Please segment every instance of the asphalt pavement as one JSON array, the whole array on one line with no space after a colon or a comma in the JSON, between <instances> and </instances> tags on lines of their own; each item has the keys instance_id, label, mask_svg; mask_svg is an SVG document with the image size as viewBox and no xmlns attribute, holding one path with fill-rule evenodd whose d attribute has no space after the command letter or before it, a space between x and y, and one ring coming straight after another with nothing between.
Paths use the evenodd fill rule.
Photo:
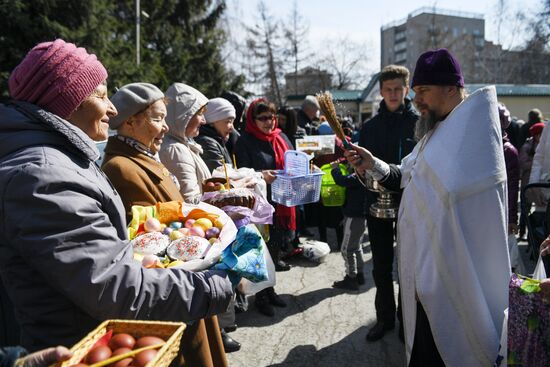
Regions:
<instances>
[{"instance_id":1,"label":"asphalt pavement","mask_svg":"<svg viewBox=\"0 0 550 367\"><path fill-rule=\"evenodd\" d=\"M365 337L368 330L376 321L374 306L375 289L371 274L372 266L369 242L364 244L364 252L366 284L360 287L359 291L345 291L332 288L332 283L344 277L344 261L339 252L330 253L324 263L316 264L304 258L296 258L290 261L293 266L289 272L277 272L276 291L289 306L285 308L275 308L275 317L268 317L261 314L254 308L253 296L249 297L249 311L237 315L236 322L239 328L229 335L242 344L241 350L227 355L231 367L269 366L286 367L311 366L405 366L404 344L400 342L397 333L397 326L380 340L375 342L366 342ZM335 236L333 231L329 229L329 244L334 247Z\"/></svg>"}]
</instances>

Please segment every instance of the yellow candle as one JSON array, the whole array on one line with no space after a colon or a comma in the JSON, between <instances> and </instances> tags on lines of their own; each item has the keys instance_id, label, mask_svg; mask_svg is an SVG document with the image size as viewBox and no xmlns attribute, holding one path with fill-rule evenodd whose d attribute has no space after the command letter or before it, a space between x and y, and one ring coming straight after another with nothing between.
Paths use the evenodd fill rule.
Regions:
<instances>
[{"instance_id":1,"label":"yellow candle","mask_svg":"<svg viewBox=\"0 0 550 367\"><path fill-rule=\"evenodd\" d=\"M222 162L224 169L226 180L226 184L225 186L228 191L230 188L229 178L228 176L226 164L225 160L222 156Z\"/></svg>"},{"instance_id":2,"label":"yellow candle","mask_svg":"<svg viewBox=\"0 0 550 367\"><path fill-rule=\"evenodd\" d=\"M235 154L232 155L233 162L233 166L235 170L237 170L236 159Z\"/></svg>"}]
</instances>

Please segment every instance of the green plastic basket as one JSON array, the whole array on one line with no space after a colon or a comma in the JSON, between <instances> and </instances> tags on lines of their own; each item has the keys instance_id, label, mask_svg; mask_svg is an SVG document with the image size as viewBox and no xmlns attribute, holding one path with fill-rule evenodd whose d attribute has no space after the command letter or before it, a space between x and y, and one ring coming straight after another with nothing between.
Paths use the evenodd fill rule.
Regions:
<instances>
[{"instance_id":1,"label":"green plastic basket","mask_svg":"<svg viewBox=\"0 0 550 367\"><path fill-rule=\"evenodd\" d=\"M345 201L346 188L336 184L332 176L331 171L332 169L330 164L326 164L321 167L321 170L325 173L322 177L321 186L321 191L320 195L322 204L328 207L335 207L342 206ZM346 165L340 164L339 163L339 167L343 175L347 175Z\"/></svg>"}]
</instances>

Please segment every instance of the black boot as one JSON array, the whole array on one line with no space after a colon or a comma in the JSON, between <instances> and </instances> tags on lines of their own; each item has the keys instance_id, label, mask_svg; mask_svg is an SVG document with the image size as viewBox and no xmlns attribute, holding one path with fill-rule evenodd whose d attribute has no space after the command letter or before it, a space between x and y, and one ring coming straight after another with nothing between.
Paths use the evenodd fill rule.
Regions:
<instances>
[{"instance_id":1,"label":"black boot","mask_svg":"<svg viewBox=\"0 0 550 367\"><path fill-rule=\"evenodd\" d=\"M388 322L378 321L377 322L369 331L366 336L366 340L370 342L376 341L380 339L385 335L387 331L394 329L396 323L392 322Z\"/></svg>"},{"instance_id":2,"label":"black boot","mask_svg":"<svg viewBox=\"0 0 550 367\"><path fill-rule=\"evenodd\" d=\"M358 281L357 278L351 278L350 276L346 275L343 280L334 282L332 286L334 288L342 289L351 290L355 291L359 289Z\"/></svg>"},{"instance_id":3,"label":"black boot","mask_svg":"<svg viewBox=\"0 0 550 367\"><path fill-rule=\"evenodd\" d=\"M272 287L268 288L267 289L268 293L267 293L270 304L274 306L281 307L287 307L287 305L281 298L281 297L276 294L274 288Z\"/></svg>"},{"instance_id":4,"label":"black boot","mask_svg":"<svg viewBox=\"0 0 550 367\"><path fill-rule=\"evenodd\" d=\"M265 315L270 317L274 316L274 309L270 302L267 289L264 289L256 294L255 301L256 308L257 308L259 312Z\"/></svg>"},{"instance_id":5,"label":"black boot","mask_svg":"<svg viewBox=\"0 0 550 367\"><path fill-rule=\"evenodd\" d=\"M358 285L363 285L365 284L365 280L364 273L362 272L358 272L357 276L356 277Z\"/></svg>"},{"instance_id":6,"label":"black boot","mask_svg":"<svg viewBox=\"0 0 550 367\"><path fill-rule=\"evenodd\" d=\"M235 340L231 337L222 329L221 332L221 336L224 348L226 353L231 353L237 351L241 349L241 344Z\"/></svg>"},{"instance_id":7,"label":"black boot","mask_svg":"<svg viewBox=\"0 0 550 367\"><path fill-rule=\"evenodd\" d=\"M287 263L282 260L277 260L279 261L275 262L275 270L279 272L288 271L290 270L291 266Z\"/></svg>"}]
</instances>

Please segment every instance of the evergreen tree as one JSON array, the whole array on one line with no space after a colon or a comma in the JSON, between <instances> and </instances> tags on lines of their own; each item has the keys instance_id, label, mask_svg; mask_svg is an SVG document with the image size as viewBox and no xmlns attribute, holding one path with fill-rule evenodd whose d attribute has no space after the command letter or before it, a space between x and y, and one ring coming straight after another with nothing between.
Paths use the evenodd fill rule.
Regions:
<instances>
[{"instance_id":1,"label":"evergreen tree","mask_svg":"<svg viewBox=\"0 0 550 367\"><path fill-rule=\"evenodd\" d=\"M233 74L224 66L220 51L226 36L217 24L225 8L225 2L216 0L150 0L142 3L141 10L149 16L142 19L140 30L141 65L136 65L136 19L135 0L110 1L106 0L77 1L63 0L40 0L34 1L0 0L0 16L5 20L0 38L0 86L3 96L7 95L7 80L11 71L21 60L29 49L39 42L60 38L86 48L97 55L109 72L109 86L111 90L131 82L150 82L165 91L172 82L182 82L192 85L210 97L216 96L226 89L242 92L243 78Z\"/></svg>"}]
</instances>

